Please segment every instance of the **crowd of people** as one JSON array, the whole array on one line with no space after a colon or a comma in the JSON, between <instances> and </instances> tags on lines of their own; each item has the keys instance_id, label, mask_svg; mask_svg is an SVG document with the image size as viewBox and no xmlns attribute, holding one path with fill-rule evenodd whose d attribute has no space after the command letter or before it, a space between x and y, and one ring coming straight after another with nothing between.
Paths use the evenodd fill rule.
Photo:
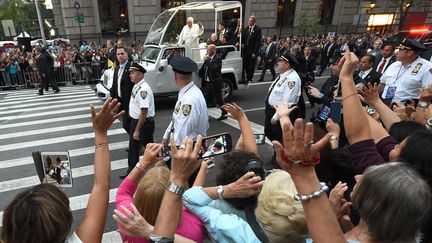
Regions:
<instances>
[{"instance_id":1,"label":"crowd of people","mask_svg":"<svg viewBox=\"0 0 432 243\"><path fill-rule=\"evenodd\" d=\"M235 144L233 152L225 155L219 164L220 170L216 176L216 185L203 185L213 158L202 160L199 156L203 140L209 130L208 101L201 90L192 79L193 72L199 72L203 82L218 82L221 60L213 42L208 45L204 66L199 70L197 63L190 58L173 54L168 61L174 73L174 81L179 90L178 99L173 109L172 118L162 138L154 139L155 109L153 93L145 78L146 68L133 60L132 53L124 41L106 42L107 62L115 63L113 84L110 95L98 113L93 106L91 110L95 139L95 181L83 220L75 232L71 228L72 217L67 196L57 188L48 184L37 185L18 194L4 211L1 242L101 242L108 206L111 173L107 131L115 119L121 119L124 128L129 135L128 170L121 176L123 180L116 195L116 206L113 217L117 224L123 242L202 242L207 235L213 242L356 242L370 243L381 242L431 242L432 168L430 162L432 155L432 62L421 57L428 49L413 39L405 39L398 45L386 42L387 36L363 35L316 38L288 38L275 43L271 36L266 39L267 44L260 53L260 30L253 15L241 32L246 41L244 53L245 82L249 80L260 55L266 67L263 73L277 63L277 72L271 71L274 79L265 97L265 135L273 143L274 155L270 160L264 159L259 152L251 125L243 109L234 103L226 103L213 96L212 101L221 108L221 117L236 120L242 134ZM324 104L309 123L304 121L306 113L303 91L312 103ZM331 76L320 89L313 87L314 76L321 75L330 64ZM160 151L170 149L169 156L160 156ZM139 159L140 146L146 147L143 156ZM321 70L315 73L315 65L319 63Z\"/></svg>"}]
</instances>

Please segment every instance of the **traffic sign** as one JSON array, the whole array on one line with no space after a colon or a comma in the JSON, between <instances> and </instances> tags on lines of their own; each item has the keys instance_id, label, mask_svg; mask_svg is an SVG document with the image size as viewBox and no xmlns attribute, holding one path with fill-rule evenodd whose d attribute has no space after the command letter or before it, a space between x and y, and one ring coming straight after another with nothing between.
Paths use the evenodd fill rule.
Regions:
<instances>
[{"instance_id":1,"label":"traffic sign","mask_svg":"<svg viewBox=\"0 0 432 243\"><path fill-rule=\"evenodd\" d=\"M77 1L74 2L74 7L76 11L79 11L80 9L80 3Z\"/></svg>"},{"instance_id":2,"label":"traffic sign","mask_svg":"<svg viewBox=\"0 0 432 243\"><path fill-rule=\"evenodd\" d=\"M84 23L84 15L81 13L75 13L74 16L75 21L79 23Z\"/></svg>"}]
</instances>

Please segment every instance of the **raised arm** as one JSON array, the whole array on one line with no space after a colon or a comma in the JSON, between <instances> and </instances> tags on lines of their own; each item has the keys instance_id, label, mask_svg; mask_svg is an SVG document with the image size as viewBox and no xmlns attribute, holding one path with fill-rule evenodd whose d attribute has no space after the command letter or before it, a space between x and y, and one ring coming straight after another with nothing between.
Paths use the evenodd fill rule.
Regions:
<instances>
[{"instance_id":1,"label":"raised arm","mask_svg":"<svg viewBox=\"0 0 432 243\"><path fill-rule=\"evenodd\" d=\"M101 242L104 229L109 201L109 194L111 171L111 163L108 142L107 131L115 120L124 114L124 110L116 114L120 106L116 99L108 98L103 105L100 111L96 113L95 107L91 106L92 121L95 134L94 177L94 183L93 187L84 216L83 220L76 231L79 238L84 242Z\"/></svg>"}]
</instances>

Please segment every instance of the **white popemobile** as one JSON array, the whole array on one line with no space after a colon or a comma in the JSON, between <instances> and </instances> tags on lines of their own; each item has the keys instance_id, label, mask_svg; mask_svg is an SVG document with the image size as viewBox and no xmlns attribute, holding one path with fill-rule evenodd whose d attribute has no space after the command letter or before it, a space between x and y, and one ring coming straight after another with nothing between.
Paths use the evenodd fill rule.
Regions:
<instances>
[{"instance_id":1,"label":"white popemobile","mask_svg":"<svg viewBox=\"0 0 432 243\"><path fill-rule=\"evenodd\" d=\"M199 67L203 64L203 59L206 52L206 44L201 42L200 47L195 48L189 45L181 45L177 44L177 38L185 24L184 19L190 16L199 21L204 26L210 26L214 25L214 34L217 30L218 20L225 14L238 13L238 16L242 16L242 6L240 2L236 1L218 1L216 2L192 2L173 8L164 11L156 18L149 31L144 44L144 50L142 54L140 64L144 66L147 71L145 75L146 81L152 89L155 96L170 96L178 93L178 89L173 78L174 75L172 70L168 65L168 59L170 55L181 55L192 58L197 63ZM222 77L223 79L222 92L224 98L231 96L234 90L243 89L247 89L248 84L238 84L242 76L241 37L240 34L238 48L233 45L226 45L216 47L225 53L222 64ZM98 95L104 99L109 97L113 78L113 69L108 69L103 74L100 81L96 86L95 90ZM202 84L197 72L195 72L193 79L197 85ZM205 38L212 33L204 33ZM239 26L243 26L240 19Z\"/></svg>"}]
</instances>

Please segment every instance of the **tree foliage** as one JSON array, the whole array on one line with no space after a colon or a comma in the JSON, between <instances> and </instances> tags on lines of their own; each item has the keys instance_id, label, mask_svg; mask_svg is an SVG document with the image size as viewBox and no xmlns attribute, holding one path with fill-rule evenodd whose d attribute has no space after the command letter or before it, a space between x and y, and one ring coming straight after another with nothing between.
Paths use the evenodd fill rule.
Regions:
<instances>
[{"instance_id":1,"label":"tree foliage","mask_svg":"<svg viewBox=\"0 0 432 243\"><path fill-rule=\"evenodd\" d=\"M33 34L34 28L30 16L36 16L35 4L26 2L23 0L0 0L0 19L3 20L9 20L7 19L13 20L14 26L17 32L20 33L23 29L30 34ZM3 31L0 32L3 34ZM1 26L0 24L0 28L2 28Z\"/></svg>"},{"instance_id":2,"label":"tree foliage","mask_svg":"<svg viewBox=\"0 0 432 243\"><path fill-rule=\"evenodd\" d=\"M405 17L408 12L411 8L415 9L417 11L425 11L425 10L430 2L429 1L431 0L390 0L398 9L398 10L400 17L399 25L398 27L399 31L402 30Z\"/></svg>"}]
</instances>

